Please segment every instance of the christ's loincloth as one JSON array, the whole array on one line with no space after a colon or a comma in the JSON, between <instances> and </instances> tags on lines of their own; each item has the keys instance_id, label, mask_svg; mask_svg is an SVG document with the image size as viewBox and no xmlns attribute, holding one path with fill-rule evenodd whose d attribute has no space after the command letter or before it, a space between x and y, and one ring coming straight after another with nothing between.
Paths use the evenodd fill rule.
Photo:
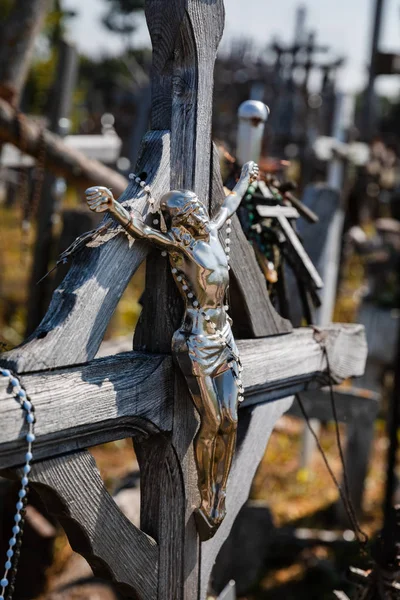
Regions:
<instances>
[{"instance_id":1,"label":"christ's loincloth","mask_svg":"<svg viewBox=\"0 0 400 600\"><path fill-rule=\"evenodd\" d=\"M222 331L222 336L216 333L190 333L179 330L173 335L172 349L185 375L193 374L197 377L211 376L215 376L229 368L234 369L236 375L238 375L239 353L235 343L230 324L227 322Z\"/></svg>"}]
</instances>

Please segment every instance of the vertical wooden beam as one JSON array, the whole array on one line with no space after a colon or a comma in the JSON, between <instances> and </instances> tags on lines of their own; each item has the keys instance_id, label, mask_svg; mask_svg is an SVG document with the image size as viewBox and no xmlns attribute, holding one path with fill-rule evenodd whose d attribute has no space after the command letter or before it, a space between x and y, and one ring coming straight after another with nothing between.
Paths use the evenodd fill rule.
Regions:
<instances>
[{"instance_id":1,"label":"vertical wooden beam","mask_svg":"<svg viewBox=\"0 0 400 600\"><path fill-rule=\"evenodd\" d=\"M56 178L53 173L46 171L37 212L36 240L35 242L34 257L30 281L26 335L30 335L39 324L46 312L51 297L53 277L49 277L38 283L46 274L49 270L52 252L54 252L54 239L52 234L53 226L53 217L57 200L55 188ZM68 118L71 110L73 92L75 87L77 72L77 55L76 48L62 39L59 46L59 56L56 75L53 87L52 111L49 130L59 136L68 132L61 126L61 119Z\"/></svg>"},{"instance_id":2,"label":"vertical wooden beam","mask_svg":"<svg viewBox=\"0 0 400 600\"><path fill-rule=\"evenodd\" d=\"M171 442L166 435L161 434L140 439L135 438L134 444L140 468L141 490L141 505L140 514L142 531L156 540L159 550L159 563L157 595L157 599L168 598L175 600L182 598L184 571L185 501L184 484L180 469L179 461Z\"/></svg>"},{"instance_id":3,"label":"vertical wooden beam","mask_svg":"<svg viewBox=\"0 0 400 600\"><path fill-rule=\"evenodd\" d=\"M148 26L153 45L152 92L152 128L171 129L170 189L185 188L195 191L203 202L209 205L212 164L211 127L214 66L219 42L222 36L224 21L224 8L222 0L168 0L147 0L145 9ZM156 352L170 352L171 337L178 326L182 312L181 300L171 276L167 259L159 259L159 252L154 252L147 260L147 283L143 301L143 310L135 335L135 348L147 349ZM157 280L157 291L152 285ZM157 307L157 319L153 318Z\"/></svg>"},{"instance_id":4,"label":"vertical wooden beam","mask_svg":"<svg viewBox=\"0 0 400 600\"><path fill-rule=\"evenodd\" d=\"M187 188L195 191L208 207L212 174L211 124L214 63L224 24L223 0L146 0L146 17L153 45L152 106L152 128L171 129L170 189ZM160 571L159 594L160 599L168 596L177 600L196 600L199 596L200 544L192 512L199 504L196 468L193 451L193 440L198 424L198 418L182 374L176 372L174 402L174 423L171 444L181 466L182 488L164 499L164 511L170 515L181 509L181 533L175 529L175 549L173 553L162 536L169 535L159 518L157 531L151 532L160 544ZM182 314L182 304L171 275L168 261L157 253L150 255L147 261L147 282L141 317L135 333L134 346L154 352L171 352L171 337L178 327ZM140 448L136 442L142 470L150 469L153 475L144 486L151 486L156 471L165 468L162 463L152 460L149 453ZM145 530L150 519L145 512L142 526ZM180 577L176 571L177 564L181 567ZM153 439L151 444L158 443L162 441Z\"/></svg>"},{"instance_id":5,"label":"vertical wooden beam","mask_svg":"<svg viewBox=\"0 0 400 600\"><path fill-rule=\"evenodd\" d=\"M369 69L369 77L367 87L364 94L364 103L363 107L361 131L362 135L362 139L366 141L370 140L374 132L376 113L374 109L375 91L375 82L377 74L377 56L379 49L380 34L381 32L385 0L374 0L374 10L372 20L371 43L371 55Z\"/></svg>"}]
</instances>

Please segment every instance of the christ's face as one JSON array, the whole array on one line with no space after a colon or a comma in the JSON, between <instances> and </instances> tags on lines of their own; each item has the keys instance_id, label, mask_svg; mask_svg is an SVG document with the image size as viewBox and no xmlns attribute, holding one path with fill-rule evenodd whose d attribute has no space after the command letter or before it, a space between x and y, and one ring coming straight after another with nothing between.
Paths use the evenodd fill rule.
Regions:
<instances>
[{"instance_id":1,"label":"christ's face","mask_svg":"<svg viewBox=\"0 0 400 600\"><path fill-rule=\"evenodd\" d=\"M210 233L209 224L210 223L208 214L204 207L200 204L198 204L195 209L187 216L183 215L179 217L176 221L177 225L181 224L196 238L208 238Z\"/></svg>"}]
</instances>

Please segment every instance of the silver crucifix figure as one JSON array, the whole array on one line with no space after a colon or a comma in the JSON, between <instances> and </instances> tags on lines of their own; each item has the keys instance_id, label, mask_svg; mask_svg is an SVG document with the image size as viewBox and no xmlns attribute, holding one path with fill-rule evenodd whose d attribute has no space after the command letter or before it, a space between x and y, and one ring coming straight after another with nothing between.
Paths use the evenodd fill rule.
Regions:
<instances>
[{"instance_id":1,"label":"silver crucifix figure","mask_svg":"<svg viewBox=\"0 0 400 600\"><path fill-rule=\"evenodd\" d=\"M231 321L227 313L226 296L229 280L228 249L226 253L217 234L228 220L228 234L230 229L230 219L237 209L250 183L258 178L258 166L253 162L248 162L243 167L239 181L233 190L225 199L214 217L210 218L206 209L193 192L186 190L175 190L164 195L160 202L160 210L166 226L164 232L146 225L135 213L130 213L115 200L110 190L104 187L92 187L85 191L90 210L97 212L108 211L134 238L147 240L168 253L173 276L186 305L181 325L173 336L172 351L187 381L193 401L200 415L200 427L194 442L201 502L197 517L214 533L225 516L226 485L234 453L236 440L238 403L242 398L241 366L237 348L231 330Z\"/></svg>"}]
</instances>

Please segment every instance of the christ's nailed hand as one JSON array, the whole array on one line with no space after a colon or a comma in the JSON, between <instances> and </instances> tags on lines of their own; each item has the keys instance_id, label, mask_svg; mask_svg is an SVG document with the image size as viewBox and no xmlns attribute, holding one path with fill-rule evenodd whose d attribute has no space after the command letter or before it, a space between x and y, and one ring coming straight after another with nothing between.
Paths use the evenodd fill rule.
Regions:
<instances>
[{"instance_id":1,"label":"christ's nailed hand","mask_svg":"<svg viewBox=\"0 0 400 600\"><path fill-rule=\"evenodd\" d=\"M114 206L115 200L112 193L110 189L100 186L94 186L86 189L85 194L86 200L89 207L93 212L99 212L112 211Z\"/></svg>"},{"instance_id":2,"label":"christ's nailed hand","mask_svg":"<svg viewBox=\"0 0 400 600\"><path fill-rule=\"evenodd\" d=\"M242 168L241 175L242 178L248 178L250 183L258 179L259 173L259 169L258 165L254 162L252 161L248 161L250 162L245 163Z\"/></svg>"}]
</instances>

